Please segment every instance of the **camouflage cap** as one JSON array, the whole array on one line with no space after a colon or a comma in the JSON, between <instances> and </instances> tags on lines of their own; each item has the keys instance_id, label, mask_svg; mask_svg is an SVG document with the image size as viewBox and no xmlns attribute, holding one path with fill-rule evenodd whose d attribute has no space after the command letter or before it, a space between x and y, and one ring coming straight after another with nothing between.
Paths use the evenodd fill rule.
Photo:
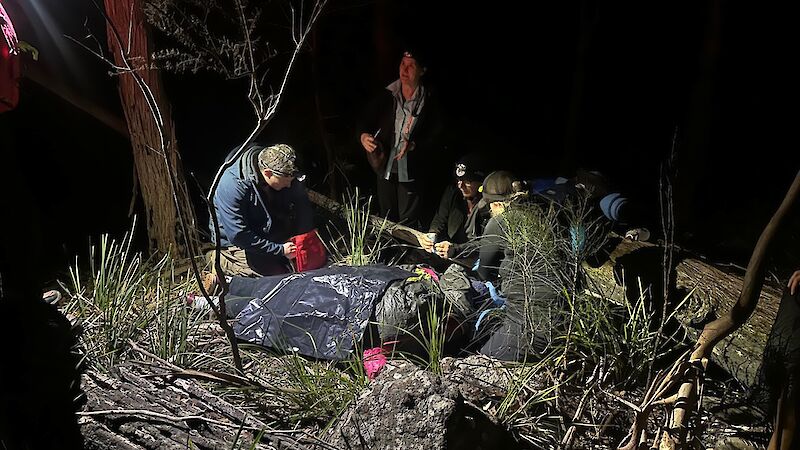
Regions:
<instances>
[{"instance_id":1,"label":"camouflage cap","mask_svg":"<svg viewBox=\"0 0 800 450\"><path fill-rule=\"evenodd\" d=\"M290 146L286 144L278 144L264 148L259 154L258 159L260 168L270 170L279 176L287 176L296 177L301 173L296 164L296 155L294 149Z\"/></svg>"}]
</instances>

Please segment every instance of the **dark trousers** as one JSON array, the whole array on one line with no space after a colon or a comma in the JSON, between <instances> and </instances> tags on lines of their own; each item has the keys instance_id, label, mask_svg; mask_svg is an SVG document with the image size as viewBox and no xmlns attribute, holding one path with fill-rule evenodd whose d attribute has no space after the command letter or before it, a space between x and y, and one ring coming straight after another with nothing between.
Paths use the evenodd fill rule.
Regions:
<instances>
[{"instance_id":1,"label":"dark trousers","mask_svg":"<svg viewBox=\"0 0 800 450\"><path fill-rule=\"evenodd\" d=\"M397 174L392 174L389 180L384 179L381 175L377 177L377 193L382 216L388 218L389 220L403 224L413 228L420 228L421 198L421 183L417 180L409 182L399 182L397 178Z\"/></svg>"}]
</instances>

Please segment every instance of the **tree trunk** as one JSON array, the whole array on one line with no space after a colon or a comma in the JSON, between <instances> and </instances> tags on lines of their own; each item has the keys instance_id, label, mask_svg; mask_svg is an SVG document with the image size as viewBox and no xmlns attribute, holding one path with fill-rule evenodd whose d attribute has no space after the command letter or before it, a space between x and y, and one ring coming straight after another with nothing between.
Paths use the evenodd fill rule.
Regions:
<instances>
[{"instance_id":1,"label":"tree trunk","mask_svg":"<svg viewBox=\"0 0 800 450\"><path fill-rule=\"evenodd\" d=\"M106 10L111 23L107 26L108 44L117 65L124 66L121 51L127 51L129 59L152 91L164 120L164 149L175 169L175 199L170 184L170 174L161 153L159 133L151 111L139 88L130 73L119 74L119 92L130 136L138 185L144 205L150 248L165 251L171 250L173 254L182 256L186 254L185 243L187 238L191 246L197 242L195 231L195 217L182 171L175 138L170 106L163 93L162 83L157 71L149 68L150 49L140 0L104 0ZM192 236L182 236L178 225L177 214L184 214ZM111 27L116 28L122 38L130 41L122 43L129 48L120 50Z\"/></svg>"}]
</instances>

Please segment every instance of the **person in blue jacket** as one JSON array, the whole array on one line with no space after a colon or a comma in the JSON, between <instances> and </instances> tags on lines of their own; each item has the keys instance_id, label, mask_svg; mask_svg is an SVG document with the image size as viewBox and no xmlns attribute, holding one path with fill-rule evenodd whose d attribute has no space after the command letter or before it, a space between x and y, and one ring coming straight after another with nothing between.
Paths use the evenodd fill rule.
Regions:
<instances>
[{"instance_id":1,"label":"person in blue jacket","mask_svg":"<svg viewBox=\"0 0 800 450\"><path fill-rule=\"evenodd\" d=\"M291 271L289 260L295 257L295 244L290 241L290 237L313 230L313 211L298 168L294 149L285 143L266 147L259 144L251 144L223 174L214 197L215 212L218 220L221 245L221 266L227 275L254 276L274 275ZM210 227L213 237L216 231L212 221ZM211 251L209 259L215 255ZM232 152L225 160L232 157Z\"/></svg>"}]
</instances>

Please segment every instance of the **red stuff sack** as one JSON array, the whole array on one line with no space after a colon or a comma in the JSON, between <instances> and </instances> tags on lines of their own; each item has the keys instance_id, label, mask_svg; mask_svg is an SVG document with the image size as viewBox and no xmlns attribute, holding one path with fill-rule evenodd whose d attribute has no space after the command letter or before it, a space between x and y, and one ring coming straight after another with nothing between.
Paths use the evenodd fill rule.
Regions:
<instances>
[{"instance_id":1,"label":"red stuff sack","mask_svg":"<svg viewBox=\"0 0 800 450\"><path fill-rule=\"evenodd\" d=\"M302 272L317 269L323 267L327 261L327 252L318 234L316 229L309 232L295 236L290 239L296 246L295 261L297 272Z\"/></svg>"}]
</instances>

